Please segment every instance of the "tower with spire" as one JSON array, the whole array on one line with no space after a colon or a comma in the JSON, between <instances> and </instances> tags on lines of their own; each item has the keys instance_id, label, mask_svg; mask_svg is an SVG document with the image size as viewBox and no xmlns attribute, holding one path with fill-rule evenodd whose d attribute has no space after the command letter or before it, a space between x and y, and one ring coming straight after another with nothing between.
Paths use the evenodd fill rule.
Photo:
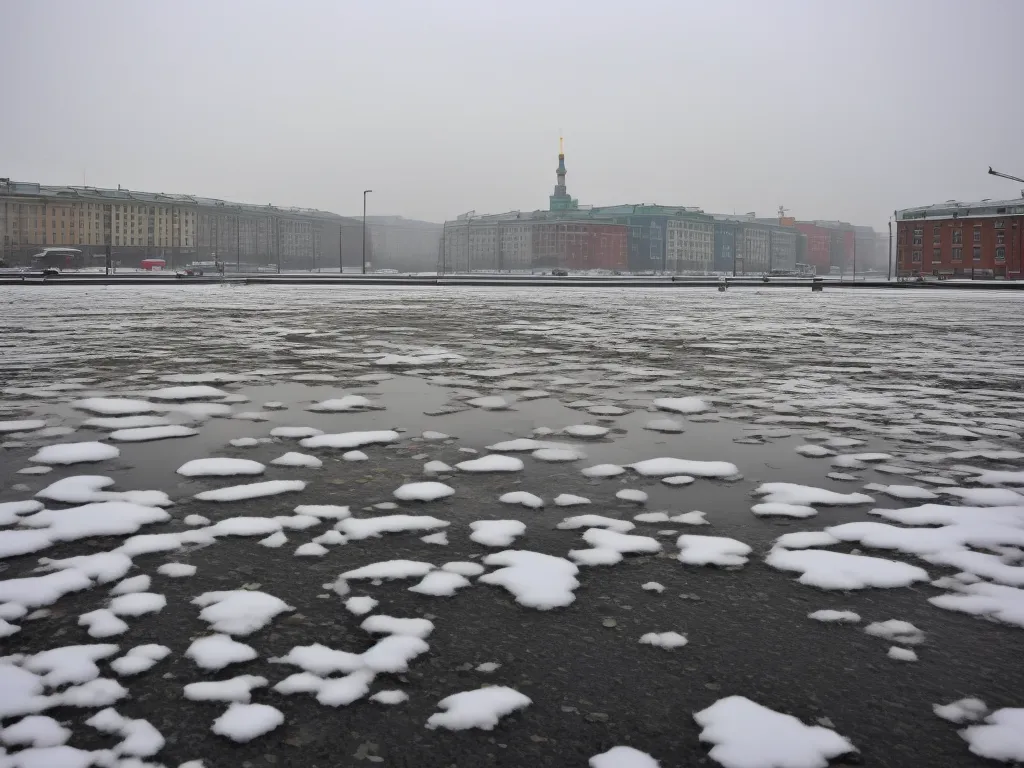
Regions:
<instances>
[{"instance_id":1,"label":"tower with spire","mask_svg":"<svg viewBox=\"0 0 1024 768\"><path fill-rule=\"evenodd\" d=\"M565 180L566 173L563 137L560 136L559 143L558 166L556 170L556 184L554 188L554 193L549 198L549 210L553 211L572 210L578 208L578 201L570 197L567 192Z\"/></svg>"}]
</instances>

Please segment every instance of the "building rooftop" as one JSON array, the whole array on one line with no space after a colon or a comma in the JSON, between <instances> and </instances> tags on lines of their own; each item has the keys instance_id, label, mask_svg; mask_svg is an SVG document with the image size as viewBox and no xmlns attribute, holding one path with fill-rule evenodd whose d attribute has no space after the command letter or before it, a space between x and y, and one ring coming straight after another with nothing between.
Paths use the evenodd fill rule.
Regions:
<instances>
[{"instance_id":1,"label":"building rooftop","mask_svg":"<svg viewBox=\"0 0 1024 768\"><path fill-rule=\"evenodd\" d=\"M1011 214L1024 214L1024 198L1013 198L1015 199L996 200L987 199L974 202L968 202L952 200L939 203L900 210L896 212L897 220L932 218L944 218L964 216L976 217L993 216Z\"/></svg>"},{"instance_id":2,"label":"building rooftop","mask_svg":"<svg viewBox=\"0 0 1024 768\"><path fill-rule=\"evenodd\" d=\"M11 181L0 186L0 194L74 200L131 201L146 203L208 207L223 207L238 211L247 211L253 213L264 213L269 210L289 214L341 218L337 214L310 208L248 204L192 195L180 194L143 192L120 188L112 189L87 186L61 186L43 185L33 182Z\"/></svg>"}]
</instances>

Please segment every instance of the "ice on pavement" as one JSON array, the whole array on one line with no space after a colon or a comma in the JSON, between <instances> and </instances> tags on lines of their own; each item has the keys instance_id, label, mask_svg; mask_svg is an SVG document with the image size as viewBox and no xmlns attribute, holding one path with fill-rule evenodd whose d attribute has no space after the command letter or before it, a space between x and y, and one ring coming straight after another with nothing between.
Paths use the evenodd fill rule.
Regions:
<instances>
[{"instance_id":1,"label":"ice on pavement","mask_svg":"<svg viewBox=\"0 0 1024 768\"><path fill-rule=\"evenodd\" d=\"M71 403L72 407L78 409L109 416L120 416L151 413L160 410L158 406L145 400L120 398L109 398L97 397L78 400Z\"/></svg>"},{"instance_id":2,"label":"ice on pavement","mask_svg":"<svg viewBox=\"0 0 1024 768\"><path fill-rule=\"evenodd\" d=\"M694 511L684 513L670 517L671 522L679 523L689 525L708 525L709 523L706 518L706 513L702 511Z\"/></svg>"},{"instance_id":3,"label":"ice on pavement","mask_svg":"<svg viewBox=\"0 0 1024 768\"><path fill-rule=\"evenodd\" d=\"M733 567L745 565L752 550L750 546L735 539L723 537L683 534L677 540L677 545L680 549L677 559L684 564L693 565L712 565L724 567Z\"/></svg>"},{"instance_id":4,"label":"ice on pavement","mask_svg":"<svg viewBox=\"0 0 1024 768\"><path fill-rule=\"evenodd\" d=\"M454 468L443 462L438 460L425 462L423 468L424 474L441 474L454 471Z\"/></svg>"},{"instance_id":5,"label":"ice on pavement","mask_svg":"<svg viewBox=\"0 0 1024 768\"><path fill-rule=\"evenodd\" d=\"M262 497L277 495L290 492L298 492L305 489L306 482L298 480L272 480L254 483L232 486L200 492L195 495L196 499L204 501L224 502L239 501Z\"/></svg>"},{"instance_id":6,"label":"ice on pavement","mask_svg":"<svg viewBox=\"0 0 1024 768\"><path fill-rule=\"evenodd\" d=\"M405 691L393 689L391 690L382 690L369 697L369 700L382 704L389 705L396 705L405 702L410 697Z\"/></svg>"},{"instance_id":7,"label":"ice on pavement","mask_svg":"<svg viewBox=\"0 0 1024 768\"><path fill-rule=\"evenodd\" d=\"M430 635L434 628L434 624L429 620L421 618L401 618L380 614L376 614L364 620L360 626L363 630L372 633L381 634L404 635L421 638L425 638Z\"/></svg>"},{"instance_id":8,"label":"ice on pavement","mask_svg":"<svg viewBox=\"0 0 1024 768\"><path fill-rule=\"evenodd\" d=\"M61 726L59 722L48 716L36 715L30 715L0 730L0 741L9 746L23 746L39 748L59 746L65 744L72 734L71 730Z\"/></svg>"},{"instance_id":9,"label":"ice on pavement","mask_svg":"<svg viewBox=\"0 0 1024 768\"><path fill-rule=\"evenodd\" d=\"M213 681L203 681L185 685L183 693L186 699L197 701L215 701L248 703L251 699L251 693L254 688L264 687L268 685L268 678L252 675L241 675L229 679Z\"/></svg>"},{"instance_id":10,"label":"ice on pavement","mask_svg":"<svg viewBox=\"0 0 1024 768\"><path fill-rule=\"evenodd\" d=\"M523 470L525 465L522 460L517 458L498 454L491 454L482 457L457 463L455 467L461 471L470 472L514 472Z\"/></svg>"},{"instance_id":11,"label":"ice on pavement","mask_svg":"<svg viewBox=\"0 0 1024 768\"><path fill-rule=\"evenodd\" d=\"M173 438L189 437L199 434L198 430L182 425L168 424L170 425L132 428L115 430L108 435L110 439L120 442L141 442Z\"/></svg>"},{"instance_id":12,"label":"ice on pavement","mask_svg":"<svg viewBox=\"0 0 1024 768\"><path fill-rule=\"evenodd\" d=\"M908 586L917 581L928 581L931 577L921 568L904 563L880 558L815 549L791 550L776 547L764 558L767 564L777 569L801 573L799 583L824 589L848 590L870 588L887 588Z\"/></svg>"},{"instance_id":13,"label":"ice on pavement","mask_svg":"<svg viewBox=\"0 0 1024 768\"><path fill-rule=\"evenodd\" d=\"M294 610L291 606L278 598L257 590L209 591L193 599L192 604L204 607L199 615L200 619L209 623L215 632L245 636L257 631L271 622L278 614Z\"/></svg>"},{"instance_id":14,"label":"ice on pavement","mask_svg":"<svg viewBox=\"0 0 1024 768\"><path fill-rule=\"evenodd\" d=\"M688 475L675 475L671 476L661 478L661 483L671 486L683 486L691 484L695 481L695 477Z\"/></svg>"},{"instance_id":15,"label":"ice on pavement","mask_svg":"<svg viewBox=\"0 0 1024 768\"><path fill-rule=\"evenodd\" d=\"M918 659L916 652L910 649L895 646L891 646L888 650L887 654L888 658L899 661L917 661Z\"/></svg>"},{"instance_id":16,"label":"ice on pavement","mask_svg":"<svg viewBox=\"0 0 1024 768\"><path fill-rule=\"evenodd\" d=\"M364 396L358 395L346 395L340 398L329 399L321 402L310 405L307 409L311 411L326 412L346 412L366 409L373 406L371 401Z\"/></svg>"},{"instance_id":17,"label":"ice on pavement","mask_svg":"<svg viewBox=\"0 0 1024 768\"><path fill-rule=\"evenodd\" d=\"M147 575L140 575L134 577L128 578L121 581L110 590L110 595L117 595L126 594L134 592L143 592L148 590L151 585L152 578Z\"/></svg>"},{"instance_id":18,"label":"ice on pavement","mask_svg":"<svg viewBox=\"0 0 1024 768\"><path fill-rule=\"evenodd\" d=\"M588 761L590 768L659 768L660 763L646 753L629 746L615 746L605 752L593 756Z\"/></svg>"},{"instance_id":19,"label":"ice on pavement","mask_svg":"<svg viewBox=\"0 0 1024 768\"><path fill-rule=\"evenodd\" d=\"M571 506L587 504L591 503L588 498L572 494L563 493L555 497L554 502L556 506Z\"/></svg>"},{"instance_id":20,"label":"ice on pavement","mask_svg":"<svg viewBox=\"0 0 1024 768\"><path fill-rule=\"evenodd\" d=\"M580 584L575 577L578 572L578 567L566 559L528 550L507 550L484 557L484 565L501 566L496 570L479 577L478 582L504 587L515 596L517 602L527 607L545 610L570 605L575 599L573 592Z\"/></svg>"},{"instance_id":21,"label":"ice on pavement","mask_svg":"<svg viewBox=\"0 0 1024 768\"><path fill-rule=\"evenodd\" d=\"M170 562L161 565L157 568L157 572L162 575L172 578L192 577L197 571L197 566L189 564L177 562Z\"/></svg>"},{"instance_id":22,"label":"ice on pavement","mask_svg":"<svg viewBox=\"0 0 1024 768\"><path fill-rule=\"evenodd\" d=\"M147 415L136 415L134 416L96 417L87 419L83 422L83 426L109 430L121 430L148 427L154 427L168 425L168 420L162 417Z\"/></svg>"},{"instance_id":23,"label":"ice on pavement","mask_svg":"<svg viewBox=\"0 0 1024 768\"><path fill-rule=\"evenodd\" d=\"M984 717L988 711L986 703L979 698L967 697L952 702L946 705L933 704L933 712L939 717L954 723L976 722Z\"/></svg>"},{"instance_id":24,"label":"ice on pavement","mask_svg":"<svg viewBox=\"0 0 1024 768\"><path fill-rule=\"evenodd\" d=\"M148 592L139 592L126 594L115 597L109 603L109 610L117 616L139 616L149 613L159 612L165 607L167 602L165 596L161 594Z\"/></svg>"},{"instance_id":25,"label":"ice on pavement","mask_svg":"<svg viewBox=\"0 0 1024 768\"><path fill-rule=\"evenodd\" d=\"M28 657L22 662L22 666L30 672L40 675L42 684L48 687L56 687L70 683L75 684L85 683L99 678L100 670L96 662L116 654L118 650L117 644L86 644L59 647L37 653Z\"/></svg>"},{"instance_id":26,"label":"ice on pavement","mask_svg":"<svg viewBox=\"0 0 1024 768\"><path fill-rule=\"evenodd\" d=\"M396 533L433 530L449 526L449 522L431 516L417 515L396 514L372 518L347 518L340 521L336 525L336 529L342 532L351 540L360 540L373 537L378 537L387 533Z\"/></svg>"},{"instance_id":27,"label":"ice on pavement","mask_svg":"<svg viewBox=\"0 0 1024 768\"><path fill-rule=\"evenodd\" d=\"M210 670L219 670L231 664L249 661L257 658L258 654L254 648L246 644L238 642L226 634L216 634L202 637L192 642L185 652L185 656L192 659L200 667Z\"/></svg>"},{"instance_id":28,"label":"ice on pavement","mask_svg":"<svg viewBox=\"0 0 1024 768\"><path fill-rule=\"evenodd\" d=\"M344 573L340 576L345 579L394 579L419 578L434 570L434 566L428 563L408 560L393 560L374 563Z\"/></svg>"},{"instance_id":29,"label":"ice on pavement","mask_svg":"<svg viewBox=\"0 0 1024 768\"><path fill-rule=\"evenodd\" d=\"M994 711L985 719L984 723L970 726L959 732L968 745L971 752L982 757L1005 762L1024 761L1024 708L1003 708Z\"/></svg>"},{"instance_id":30,"label":"ice on pavement","mask_svg":"<svg viewBox=\"0 0 1024 768\"><path fill-rule=\"evenodd\" d=\"M544 500L534 494L523 491L515 491L503 494L499 498L500 502L508 504L517 504L534 509L540 508L544 506Z\"/></svg>"},{"instance_id":31,"label":"ice on pavement","mask_svg":"<svg viewBox=\"0 0 1024 768\"><path fill-rule=\"evenodd\" d=\"M635 489L622 489L616 492L616 498L625 501L642 504L648 500L648 494L643 491Z\"/></svg>"},{"instance_id":32,"label":"ice on pavement","mask_svg":"<svg viewBox=\"0 0 1024 768\"><path fill-rule=\"evenodd\" d=\"M477 576L481 574L486 570L483 565L475 562L463 561L454 561L446 563L441 566L442 571L453 573L469 577Z\"/></svg>"},{"instance_id":33,"label":"ice on pavement","mask_svg":"<svg viewBox=\"0 0 1024 768\"><path fill-rule=\"evenodd\" d=\"M752 506L751 511L758 516L777 516L797 518L805 518L814 516L818 513L813 507L779 502L766 502Z\"/></svg>"},{"instance_id":34,"label":"ice on pavement","mask_svg":"<svg viewBox=\"0 0 1024 768\"><path fill-rule=\"evenodd\" d=\"M379 430L375 431L360 431L331 434L323 434L305 438L300 441L300 445L305 448L320 448L351 449L374 444L386 444L398 441L400 437L399 432L392 430Z\"/></svg>"},{"instance_id":35,"label":"ice on pavement","mask_svg":"<svg viewBox=\"0 0 1024 768\"><path fill-rule=\"evenodd\" d=\"M581 528L604 528L621 533L627 532L635 528L635 524L631 521L618 519L595 514L586 514L564 518L556 527L563 530L571 530Z\"/></svg>"},{"instance_id":36,"label":"ice on pavement","mask_svg":"<svg viewBox=\"0 0 1024 768\"><path fill-rule=\"evenodd\" d=\"M113 660L110 664L111 668L120 676L132 676L148 670L171 653L171 649L166 646L155 644L144 644L132 648L123 656Z\"/></svg>"},{"instance_id":37,"label":"ice on pavement","mask_svg":"<svg viewBox=\"0 0 1024 768\"><path fill-rule=\"evenodd\" d=\"M1019 627L1024 628L1024 589L998 584L980 582L962 585L954 592L928 598L928 602L937 607L984 617Z\"/></svg>"},{"instance_id":38,"label":"ice on pavement","mask_svg":"<svg viewBox=\"0 0 1024 768\"><path fill-rule=\"evenodd\" d=\"M625 468L621 466L612 464L600 464L582 469L580 473L587 477L596 478L610 477L625 473Z\"/></svg>"},{"instance_id":39,"label":"ice on pavement","mask_svg":"<svg viewBox=\"0 0 1024 768\"><path fill-rule=\"evenodd\" d=\"M684 425L676 420L670 419L657 419L646 422L644 429L652 431L667 433L680 433L684 431Z\"/></svg>"},{"instance_id":40,"label":"ice on pavement","mask_svg":"<svg viewBox=\"0 0 1024 768\"><path fill-rule=\"evenodd\" d=\"M313 557L322 556L328 553L329 550L321 544L314 542L309 542L300 546L294 551L295 556L306 557Z\"/></svg>"},{"instance_id":41,"label":"ice on pavement","mask_svg":"<svg viewBox=\"0 0 1024 768\"><path fill-rule=\"evenodd\" d=\"M320 468L323 464L322 460L314 456L297 452L288 452L270 461L271 464L280 466L314 468Z\"/></svg>"},{"instance_id":42,"label":"ice on pavement","mask_svg":"<svg viewBox=\"0 0 1024 768\"><path fill-rule=\"evenodd\" d=\"M347 506L333 505L300 505L295 507L294 512L298 515L304 515L322 518L339 520L350 517L350 508Z\"/></svg>"},{"instance_id":43,"label":"ice on pavement","mask_svg":"<svg viewBox=\"0 0 1024 768\"><path fill-rule=\"evenodd\" d=\"M698 477L720 478L737 476L740 469L733 463L722 461L701 461L662 457L646 460L627 465L631 469L644 476L658 477L684 475Z\"/></svg>"},{"instance_id":44,"label":"ice on pavement","mask_svg":"<svg viewBox=\"0 0 1024 768\"><path fill-rule=\"evenodd\" d=\"M352 596L345 600L345 608L355 615L363 615L373 610L380 602L369 596Z\"/></svg>"},{"instance_id":45,"label":"ice on pavement","mask_svg":"<svg viewBox=\"0 0 1024 768\"><path fill-rule=\"evenodd\" d=\"M653 401L653 405L658 409L685 414L696 414L711 410L713 406L705 399L698 397L682 397L680 398L658 398Z\"/></svg>"},{"instance_id":46,"label":"ice on pavement","mask_svg":"<svg viewBox=\"0 0 1024 768\"><path fill-rule=\"evenodd\" d=\"M430 441L437 441L446 440L451 437L447 434L442 432L427 430L422 433L422 439Z\"/></svg>"},{"instance_id":47,"label":"ice on pavement","mask_svg":"<svg viewBox=\"0 0 1024 768\"><path fill-rule=\"evenodd\" d=\"M401 486L393 492L395 498L405 501L431 501L453 495L456 491L452 487L440 482L427 481L410 483Z\"/></svg>"},{"instance_id":48,"label":"ice on pavement","mask_svg":"<svg viewBox=\"0 0 1024 768\"><path fill-rule=\"evenodd\" d=\"M506 547L511 545L517 537L523 535L526 530L526 524L516 520L489 520L471 522L470 527L473 532L470 536L471 541L487 546L498 547Z\"/></svg>"},{"instance_id":49,"label":"ice on pavement","mask_svg":"<svg viewBox=\"0 0 1024 768\"><path fill-rule=\"evenodd\" d=\"M809 506L817 504L824 505L854 505L874 502L872 497L858 493L843 494L825 489L782 482L763 483L755 489L754 494L764 496L763 501L767 503L779 503Z\"/></svg>"},{"instance_id":50,"label":"ice on pavement","mask_svg":"<svg viewBox=\"0 0 1024 768\"><path fill-rule=\"evenodd\" d=\"M893 642L905 644L919 644L925 641L925 633L908 621L891 619L883 622L874 622L866 626L864 630L867 634L884 638Z\"/></svg>"},{"instance_id":51,"label":"ice on pavement","mask_svg":"<svg viewBox=\"0 0 1024 768\"><path fill-rule=\"evenodd\" d=\"M272 437L291 438L297 439L302 438L312 437L324 434L323 430L314 427L292 426L280 426L271 429L270 434Z\"/></svg>"},{"instance_id":52,"label":"ice on pavement","mask_svg":"<svg viewBox=\"0 0 1024 768\"><path fill-rule=\"evenodd\" d=\"M230 458L208 458L190 460L177 469L177 474L189 477L216 476L247 475L255 475L262 474L265 470L265 466L258 462L246 459Z\"/></svg>"},{"instance_id":53,"label":"ice on pavement","mask_svg":"<svg viewBox=\"0 0 1024 768\"><path fill-rule=\"evenodd\" d=\"M683 635L673 631L657 633L653 632L642 635L639 641L640 643L668 649L682 647L688 643L687 638Z\"/></svg>"},{"instance_id":54,"label":"ice on pavement","mask_svg":"<svg viewBox=\"0 0 1024 768\"><path fill-rule=\"evenodd\" d=\"M196 385L194 386L180 386L163 388L152 391L146 393L149 398L165 401L178 401L212 399L218 399L229 395L225 391L206 385Z\"/></svg>"},{"instance_id":55,"label":"ice on pavement","mask_svg":"<svg viewBox=\"0 0 1024 768\"><path fill-rule=\"evenodd\" d=\"M42 420L9 420L7 421L0 421L0 434L20 432L27 432L37 430L46 426L46 422Z\"/></svg>"},{"instance_id":56,"label":"ice on pavement","mask_svg":"<svg viewBox=\"0 0 1024 768\"><path fill-rule=\"evenodd\" d=\"M515 711L526 707L533 703L530 698L511 688L503 686L489 686L477 690L460 692L447 697L438 702L437 706L445 711L431 715L427 722L427 728L434 729L440 727L455 731L476 728L491 730L497 725L500 719Z\"/></svg>"},{"instance_id":57,"label":"ice on pavement","mask_svg":"<svg viewBox=\"0 0 1024 768\"><path fill-rule=\"evenodd\" d=\"M101 442L89 441L85 442L57 444L42 447L28 460L37 463L53 465L67 465L79 463L98 462L117 458L120 454L120 448Z\"/></svg>"},{"instance_id":58,"label":"ice on pavement","mask_svg":"<svg viewBox=\"0 0 1024 768\"><path fill-rule=\"evenodd\" d=\"M826 768L830 760L844 754L858 751L850 741L833 730L817 725L809 727L793 716L774 711L742 696L734 695L719 700L709 707L694 714L694 719L702 729L699 735L700 741L714 744L708 755L726 768Z\"/></svg>"},{"instance_id":59,"label":"ice on pavement","mask_svg":"<svg viewBox=\"0 0 1024 768\"><path fill-rule=\"evenodd\" d=\"M845 610L822 609L808 614L808 618L819 621L829 623L858 623L861 619L860 615L852 611Z\"/></svg>"},{"instance_id":60,"label":"ice on pavement","mask_svg":"<svg viewBox=\"0 0 1024 768\"><path fill-rule=\"evenodd\" d=\"M263 704L250 704L232 703L224 714L216 719L211 728L213 733L229 738L235 742L244 743L275 729L284 723L284 715L277 709L271 706Z\"/></svg>"},{"instance_id":61,"label":"ice on pavement","mask_svg":"<svg viewBox=\"0 0 1024 768\"><path fill-rule=\"evenodd\" d=\"M590 438L595 438L604 436L610 431L608 428L596 425L582 424L577 425L571 425L563 428L561 432L575 437Z\"/></svg>"},{"instance_id":62,"label":"ice on pavement","mask_svg":"<svg viewBox=\"0 0 1024 768\"><path fill-rule=\"evenodd\" d=\"M425 543L437 545L448 545L449 543L446 531L441 532L420 537L419 539Z\"/></svg>"},{"instance_id":63,"label":"ice on pavement","mask_svg":"<svg viewBox=\"0 0 1024 768\"><path fill-rule=\"evenodd\" d=\"M506 399L500 396L484 396L467 400L467 404L486 410L500 410L507 409L510 404Z\"/></svg>"},{"instance_id":64,"label":"ice on pavement","mask_svg":"<svg viewBox=\"0 0 1024 768\"><path fill-rule=\"evenodd\" d=\"M449 597L454 595L458 589L471 586L471 582L464 576L453 572L438 570L427 573L419 583L409 588L408 591L438 597Z\"/></svg>"}]
</instances>

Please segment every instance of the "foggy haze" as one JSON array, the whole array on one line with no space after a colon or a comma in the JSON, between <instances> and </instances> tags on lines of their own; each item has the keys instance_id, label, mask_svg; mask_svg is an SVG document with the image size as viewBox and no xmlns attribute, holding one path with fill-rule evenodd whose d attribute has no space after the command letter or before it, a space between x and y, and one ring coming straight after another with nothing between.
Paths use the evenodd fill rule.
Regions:
<instances>
[{"instance_id":1,"label":"foggy haze","mask_svg":"<svg viewBox=\"0 0 1024 768\"><path fill-rule=\"evenodd\" d=\"M7 0L0 7L4 67L1 175L19 180L196 194L248 202L308 206L349 215L361 214L362 189L373 188L369 212L440 221L463 212L545 208L554 180L559 131L565 134L569 192L583 204L652 203L698 206L709 212L774 214L781 203L800 219L839 219L883 229L892 209L945 200L1015 197L1021 185L987 176L987 167L1024 175L1020 46L1024 4L1018 0L986 0L968 4L933 0L687 2L587 3L381 2L186 1L179 2Z\"/></svg>"}]
</instances>

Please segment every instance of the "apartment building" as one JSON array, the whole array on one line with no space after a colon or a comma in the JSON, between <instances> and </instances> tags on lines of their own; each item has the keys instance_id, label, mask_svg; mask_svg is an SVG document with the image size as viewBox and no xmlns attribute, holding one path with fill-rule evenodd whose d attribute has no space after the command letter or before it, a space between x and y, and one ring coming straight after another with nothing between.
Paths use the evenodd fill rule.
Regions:
<instances>
[{"instance_id":1,"label":"apartment building","mask_svg":"<svg viewBox=\"0 0 1024 768\"><path fill-rule=\"evenodd\" d=\"M92 256L104 254L109 244L114 262L133 267L146 258L165 258L170 267L183 266L194 261L222 261L252 268L280 264L282 268L310 269L340 263L341 228L349 219L313 209L252 205L196 196L89 187L62 187L0 179L0 255L10 264L25 264L43 247L61 246L82 249L87 263Z\"/></svg>"},{"instance_id":2,"label":"apartment building","mask_svg":"<svg viewBox=\"0 0 1024 768\"><path fill-rule=\"evenodd\" d=\"M930 275L944 277L986 277L1016 279L1024 279L1024 198L998 201L964 202L955 201L902 210L896 213L896 246L897 276Z\"/></svg>"}]
</instances>

